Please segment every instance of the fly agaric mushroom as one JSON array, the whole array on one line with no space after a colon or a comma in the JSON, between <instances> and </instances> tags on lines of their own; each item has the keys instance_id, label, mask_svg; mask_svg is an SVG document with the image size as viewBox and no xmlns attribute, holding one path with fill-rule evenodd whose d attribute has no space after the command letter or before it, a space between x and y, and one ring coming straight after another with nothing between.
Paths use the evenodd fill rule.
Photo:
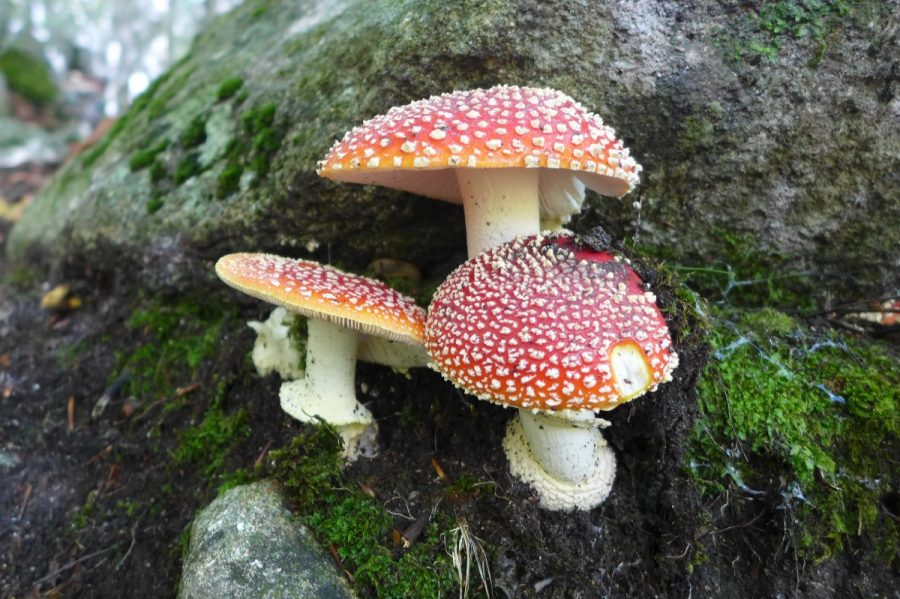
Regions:
<instances>
[{"instance_id":1,"label":"fly agaric mushroom","mask_svg":"<svg viewBox=\"0 0 900 599\"><path fill-rule=\"evenodd\" d=\"M485 249L521 235L537 234L541 230L540 218L562 223L581 210L585 186L605 195L621 197L637 185L641 168L601 119L561 91L511 86L448 93L392 109L349 131L317 165L317 174L338 181L380 185L464 205L469 258Z\"/></svg>"},{"instance_id":2,"label":"fly agaric mushroom","mask_svg":"<svg viewBox=\"0 0 900 599\"><path fill-rule=\"evenodd\" d=\"M356 360L362 353L368 360L395 366L413 366L406 362L422 360L413 356L423 343L425 313L412 300L380 282L312 262L259 253L238 253L221 257L216 265L216 273L228 286L309 318L305 378L283 384L279 393L282 408L290 415L303 422L326 421L337 429L344 441L344 455L349 461L360 455L374 455L376 430L371 413L357 401L354 386ZM398 353L393 351L392 342L411 348Z\"/></svg>"},{"instance_id":3,"label":"fly agaric mushroom","mask_svg":"<svg viewBox=\"0 0 900 599\"><path fill-rule=\"evenodd\" d=\"M580 246L571 233L564 231L545 236L523 237L490 249L456 269L437 290L426 321L426 347L436 369L453 384L480 398L519 409L518 418L510 423L504 445L512 473L535 487L546 509L588 509L601 503L609 493L614 478L615 458L599 431L594 411L611 409L671 379L677 360L667 326L651 292L645 291L638 275L618 256Z\"/></svg>"}]
</instances>

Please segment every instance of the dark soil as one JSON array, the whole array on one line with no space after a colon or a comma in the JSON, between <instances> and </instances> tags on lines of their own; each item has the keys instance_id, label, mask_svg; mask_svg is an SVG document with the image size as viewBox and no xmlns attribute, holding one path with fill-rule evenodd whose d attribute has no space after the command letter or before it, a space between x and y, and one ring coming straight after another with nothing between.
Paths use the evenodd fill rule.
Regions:
<instances>
[{"instance_id":1,"label":"dark soil","mask_svg":"<svg viewBox=\"0 0 900 599\"><path fill-rule=\"evenodd\" d=\"M146 335L125 325L135 306L147 301L147 292L120 289L97 268L69 272L69 282L84 305L78 309L55 313L41 310L40 298L50 285L13 274L0 257L0 381L0 451L16 463L0 467L0 596L168 597L177 592L184 533L194 514L214 497L220 478L203 474L203 464L177 464L172 456L184 430L196 424L215 399L215 384L225 380L224 411L247 410L250 434L231 445L222 472L253 468L272 449L285 446L302 426L285 416L277 404L277 377L258 378L246 358L255 337L245 320L266 318L268 306L245 302L240 313L223 327L217 353L179 383L184 403L175 405L176 390L154 397L121 397L114 393L118 354L134 351ZM677 309L670 318L682 364L673 383L610 413L607 436L618 455L618 475L610 499L592 512L556 513L541 510L529 488L511 479L500 447L504 429L513 412L466 397L429 370L414 370L408 377L364 363L358 370L359 397L373 412L380 425L381 455L348 468L348 479L364 484L395 517L398 530L434 507L468 524L488 550L496 597L579 597L854 596L893 596L890 573L846 559L825 568L803 568L778 552L785 531L772 501L760 501L759 512L739 513L717 504L715 526L702 518L712 508L703 505L683 467L684 450L696 414L693 386L706 358L701 326L689 313ZM494 483L490 486L468 485L465 493L447 494L447 486L462 480ZM663 282L655 289L664 308L676 302ZM96 419L90 413L105 391L112 401ZM198 291L235 302L235 294L223 289Z\"/></svg>"}]
</instances>

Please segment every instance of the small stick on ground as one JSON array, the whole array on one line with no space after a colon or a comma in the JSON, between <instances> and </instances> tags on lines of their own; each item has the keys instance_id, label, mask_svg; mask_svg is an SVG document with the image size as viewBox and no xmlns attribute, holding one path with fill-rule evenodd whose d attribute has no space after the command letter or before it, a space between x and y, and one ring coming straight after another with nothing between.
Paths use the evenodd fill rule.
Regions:
<instances>
[{"instance_id":1,"label":"small stick on ground","mask_svg":"<svg viewBox=\"0 0 900 599\"><path fill-rule=\"evenodd\" d=\"M19 521L21 521L23 516L31 497L33 489L32 485L30 483L26 483L24 489L22 502L19 511L17 519Z\"/></svg>"},{"instance_id":2,"label":"small stick on ground","mask_svg":"<svg viewBox=\"0 0 900 599\"><path fill-rule=\"evenodd\" d=\"M125 554L117 563L114 570L120 570L131 553L136 543L136 530L143 517L143 513L135 523L131 529L131 541L129 546Z\"/></svg>"}]
</instances>

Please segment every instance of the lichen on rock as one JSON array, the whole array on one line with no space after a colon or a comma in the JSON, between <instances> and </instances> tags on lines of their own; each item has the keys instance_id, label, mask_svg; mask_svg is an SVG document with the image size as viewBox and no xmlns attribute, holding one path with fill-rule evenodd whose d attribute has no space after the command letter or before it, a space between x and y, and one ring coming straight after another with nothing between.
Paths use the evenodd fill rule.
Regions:
<instances>
[{"instance_id":1,"label":"lichen on rock","mask_svg":"<svg viewBox=\"0 0 900 599\"><path fill-rule=\"evenodd\" d=\"M391 256L433 269L456 259L462 247L462 215L459 208L384 190L332 184L316 178L313 164L345 130L395 105L451 90L505 83L552 86L572 95L614 125L646 169L635 199L642 203L640 242L647 250L689 264L731 264L727 238L751 238L759 270L782 287L827 296L877 294L898 285L900 203L895 201L898 131L891 124L898 109L889 68L898 41L889 34L883 8L862 3L828 23L837 31L818 64L808 64L817 41L785 36L773 58L737 60L722 43L723 35L744 36L748 19L712 2L673 6L641 2L628 9L526 0L517 3L377 2L249 2L214 22L183 59L139 98L102 142L69 164L24 216L9 240L12 257L32 256L53 267L91 260L96 271L118 268L103 256L108 247L143 266L124 275L152 274L161 283L182 288L197 273L207 274L207 261L223 253L251 248L334 260L359 270L373 258ZM633 235L636 215L630 204L594 198L580 224L584 229L603 221L618 239ZM171 142L151 168L131 171L129 161L164 140ZM197 118L205 118L207 139L191 149L181 142ZM160 269L174 254L186 250L191 256ZM309 238L321 242L317 252L303 248Z\"/></svg>"}]
</instances>

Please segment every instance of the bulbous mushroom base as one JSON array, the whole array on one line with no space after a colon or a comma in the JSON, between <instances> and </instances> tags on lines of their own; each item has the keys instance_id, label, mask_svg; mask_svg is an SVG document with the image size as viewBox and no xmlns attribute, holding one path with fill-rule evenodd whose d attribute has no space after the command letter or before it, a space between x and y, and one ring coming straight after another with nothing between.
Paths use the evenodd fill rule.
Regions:
<instances>
[{"instance_id":1,"label":"bulbous mushroom base","mask_svg":"<svg viewBox=\"0 0 900 599\"><path fill-rule=\"evenodd\" d=\"M280 405L287 414L302 422L314 424L325 422L333 426L343 440L342 457L349 463L361 457L371 458L376 456L378 452L377 438L378 426L369 410L353 398L353 404L348 401L323 401L307 379L282 383L279 392Z\"/></svg>"},{"instance_id":2,"label":"bulbous mushroom base","mask_svg":"<svg viewBox=\"0 0 900 599\"><path fill-rule=\"evenodd\" d=\"M532 486L539 494L541 507L550 511L588 510L600 505L610 493L615 477L616 462L614 452L608 446L599 430L594 429L594 462L595 466L587 476L577 481L568 481L550 474L536 459L529 446L520 418L516 416L508 425L503 445L513 476Z\"/></svg>"}]
</instances>

